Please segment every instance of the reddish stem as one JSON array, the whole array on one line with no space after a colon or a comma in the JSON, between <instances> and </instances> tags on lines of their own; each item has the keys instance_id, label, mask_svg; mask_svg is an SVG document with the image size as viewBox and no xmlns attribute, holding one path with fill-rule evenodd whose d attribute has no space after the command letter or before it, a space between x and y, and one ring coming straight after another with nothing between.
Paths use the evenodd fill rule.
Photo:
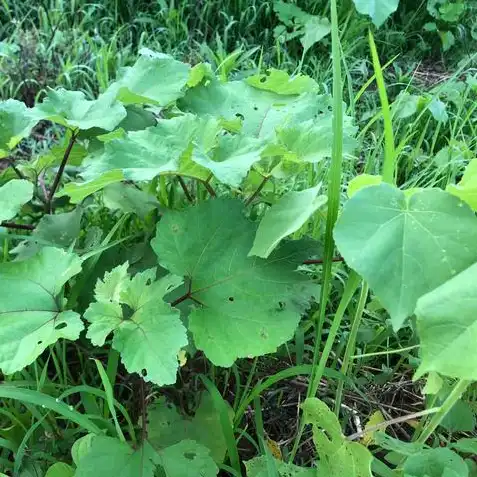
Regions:
<instances>
[{"instance_id":1,"label":"reddish stem","mask_svg":"<svg viewBox=\"0 0 477 477\"><path fill-rule=\"evenodd\" d=\"M315 264L323 264L324 260L322 259L312 259L310 260L306 260L302 263L306 265ZM341 257L333 257L332 260L332 262L343 262L345 258Z\"/></svg>"},{"instance_id":2,"label":"reddish stem","mask_svg":"<svg viewBox=\"0 0 477 477\"><path fill-rule=\"evenodd\" d=\"M18 224L11 222L7 222L3 221L5 222L0 222L0 227L10 228L13 229L30 230L34 230L35 226L34 225L26 224Z\"/></svg>"}]
</instances>

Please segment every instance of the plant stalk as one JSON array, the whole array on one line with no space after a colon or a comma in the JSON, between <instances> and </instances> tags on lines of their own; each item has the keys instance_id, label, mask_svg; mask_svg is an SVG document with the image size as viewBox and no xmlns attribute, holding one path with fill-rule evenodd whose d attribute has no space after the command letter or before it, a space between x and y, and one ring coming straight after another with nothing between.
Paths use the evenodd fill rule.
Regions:
<instances>
[{"instance_id":1,"label":"plant stalk","mask_svg":"<svg viewBox=\"0 0 477 477\"><path fill-rule=\"evenodd\" d=\"M72 132L70 140L66 149L61 163L56 175L52 186L50 192L46 205L46 208L49 213L52 213L52 203L54 195L58 187L65 168L73 147L75 143L77 136L77 132Z\"/></svg>"},{"instance_id":2,"label":"plant stalk","mask_svg":"<svg viewBox=\"0 0 477 477\"><path fill-rule=\"evenodd\" d=\"M424 444L440 424L444 418L456 403L457 403L472 381L462 379L457 382L444 402L440 407L438 412L436 412L428 423L424 427L422 431L415 441L416 443Z\"/></svg>"},{"instance_id":3,"label":"plant stalk","mask_svg":"<svg viewBox=\"0 0 477 477\"><path fill-rule=\"evenodd\" d=\"M314 364L311 381L308 390L307 397L315 397L317 393L319 385L323 376L327 362L342 321L345 312L352 298L360 283L361 279L356 272L351 271L346 284L340 303L333 319L325 345L317 366ZM290 462L292 462L298 450L305 425L302 415L298 431L290 457ZM315 347L315 352L318 352Z\"/></svg>"},{"instance_id":4,"label":"plant stalk","mask_svg":"<svg viewBox=\"0 0 477 477\"><path fill-rule=\"evenodd\" d=\"M349 368L356 345L356 340L368 294L369 288L367 284L363 280L360 296L354 317L350 333L348 338L342 365L341 369L341 373L347 376ZM340 410L344 385L344 381L342 379L338 384L335 401L335 412L338 416Z\"/></svg>"}]
</instances>

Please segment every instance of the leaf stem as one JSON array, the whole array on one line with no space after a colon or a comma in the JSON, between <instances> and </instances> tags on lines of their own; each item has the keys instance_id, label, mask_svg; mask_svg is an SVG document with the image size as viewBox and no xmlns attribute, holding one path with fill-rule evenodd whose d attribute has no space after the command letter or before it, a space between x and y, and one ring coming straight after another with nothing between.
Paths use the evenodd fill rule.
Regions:
<instances>
[{"instance_id":1,"label":"leaf stem","mask_svg":"<svg viewBox=\"0 0 477 477\"><path fill-rule=\"evenodd\" d=\"M183 178L179 175L177 177L180 185L188 201L192 203L194 200Z\"/></svg>"},{"instance_id":2,"label":"leaf stem","mask_svg":"<svg viewBox=\"0 0 477 477\"><path fill-rule=\"evenodd\" d=\"M262 182L260 184L255 191L245 202L245 206L246 206L250 205L257 196L258 196L265 185L270 178L270 176L263 176Z\"/></svg>"},{"instance_id":3,"label":"leaf stem","mask_svg":"<svg viewBox=\"0 0 477 477\"><path fill-rule=\"evenodd\" d=\"M19 224L11 222L3 221L1 222L0 223L0 227L10 228L13 229L30 230L34 230L36 226L29 224Z\"/></svg>"},{"instance_id":4,"label":"leaf stem","mask_svg":"<svg viewBox=\"0 0 477 477\"><path fill-rule=\"evenodd\" d=\"M306 265L317 264L322 264L324 263L324 259L312 259L310 260L306 260L302 263ZM332 262L343 262L345 258L341 257L334 257L330 260L332 260Z\"/></svg>"},{"instance_id":5,"label":"leaf stem","mask_svg":"<svg viewBox=\"0 0 477 477\"><path fill-rule=\"evenodd\" d=\"M217 195L215 191L208 181L208 180L206 181L202 181L203 184L206 189L212 198L213 197L217 197Z\"/></svg>"},{"instance_id":6,"label":"leaf stem","mask_svg":"<svg viewBox=\"0 0 477 477\"><path fill-rule=\"evenodd\" d=\"M61 163L56 175L52 186L50 192L46 205L46 209L52 214L52 203L54 195L57 189L64 171L66 165L73 147L75 143L77 136L77 132L72 132L70 140L66 149Z\"/></svg>"}]
</instances>

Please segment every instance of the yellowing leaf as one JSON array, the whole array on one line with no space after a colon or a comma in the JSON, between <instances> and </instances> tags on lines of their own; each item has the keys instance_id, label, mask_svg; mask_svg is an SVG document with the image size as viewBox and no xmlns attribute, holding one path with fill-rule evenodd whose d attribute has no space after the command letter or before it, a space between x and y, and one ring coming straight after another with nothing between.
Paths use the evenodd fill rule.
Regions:
<instances>
[{"instance_id":1,"label":"yellowing leaf","mask_svg":"<svg viewBox=\"0 0 477 477\"><path fill-rule=\"evenodd\" d=\"M365 433L361 440L362 444L367 447L372 444L373 444L374 440L374 436L377 429L371 430L376 426L386 421L382 413L378 410L371 415L368 421L365 426ZM383 430L386 428L382 428L379 430Z\"/></svg>"},{"instance_id":2,"label":"yellowing leaf","mask_svg":"<svg viewBox=\"0 0 477 477\"><path fill-rule=\"evenodd\" d=\"M282 453L279 444L275 441L267 437L266 441L267 446L275 459L279 460L283 460Z\"/></svg>"}]
</instances>

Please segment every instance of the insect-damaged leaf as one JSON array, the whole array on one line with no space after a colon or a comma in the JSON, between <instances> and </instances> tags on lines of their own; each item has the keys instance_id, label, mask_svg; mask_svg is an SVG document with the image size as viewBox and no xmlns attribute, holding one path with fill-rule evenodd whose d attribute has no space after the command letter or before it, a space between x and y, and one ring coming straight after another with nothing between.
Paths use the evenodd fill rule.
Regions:
<instances>
[{"instance_id":1,"label":"insect-damaged leaf","mask_svg":"<svg viewBox=\"0 0 477 477\"><path fill-rule=\"evenodd\" d=\"M272 352L279 346L292 337L302 313L307 307L311 296L317 293L316 285L312 286L310 280L295 269L318 248L307 241L288 242L274 252L267 260L247 257L255 236L256 226L243 216L243 205L239 200L213 199L182 211L171 211L166 213L158 225L156 237L151 242L160 264L175 274L187 277L191 282L191 296L198 306L189 315L189 328L193 335L197 348L203 350L215 365L231 366L238 357L255 356Z\"/></svg>"},{"instance_id":2,"label":"insect-damaged leaf","mask_svg":"<svg viewBox=\"0 0 477 477\"><path fill-rule=\"evenodd\" d=\"M181 348L187 344L186 331L179 317L179 313L162 300L164 295L181 284L183 279L169 275L155 282L156 269L151 269L137 274L131 279L127 273L128 264L126 263L105 274L104 280L98 280L95 290L96 301L89 306L84 315L89 324L87 335L95 346L102 346L107 336L112 332L114 333L112 344L113 348L120 352L121 358L127 370L141 374L146 381L152 381L159 385L175 383L178 366L177 354Z\"/></svg>"}]
</instances>

